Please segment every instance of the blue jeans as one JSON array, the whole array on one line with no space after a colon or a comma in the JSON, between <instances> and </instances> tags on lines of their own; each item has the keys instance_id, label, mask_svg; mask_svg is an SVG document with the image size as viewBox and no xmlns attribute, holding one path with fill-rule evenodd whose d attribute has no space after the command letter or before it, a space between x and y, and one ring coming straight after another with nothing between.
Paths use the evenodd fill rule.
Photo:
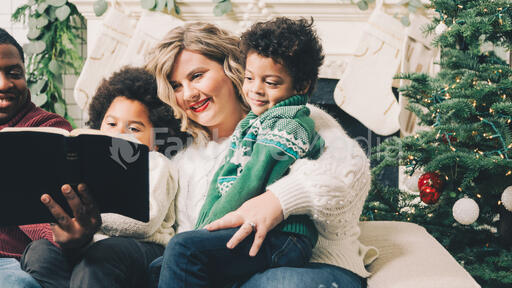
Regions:
<instances>
[{"instance_id":1,"label":"blue jeans","mask_svg":"<svg viewBox=\"0 0 512 288\"><path fill-rule=\"evenodd\" d=\"M79 287L92 287L97 288L101 287L112 288L145 287L148 281L147 276L147 268L152 261L163 254L164 246L155 243L141 242L131 238L119 237L112 237L94 243L81 254L76 251L72 253L68 250L64 251L55 246L45 239L32 242L25 251L21 261L22 269L27 272L46 288Z\"/></svg>"},{"instance_id":2,"label":"blue jeans","mask_svg":"<svg viewBox=\"0 0 512 288\"><path fill-rule=\"evenodd\" d=\"M172 238L165 250L163 259L154 261L150 266L150 278L155 280L161 266L158 286L167 288L176 287L220 287L231 286L237 281L244 281L254 274L273 267L299 267L305 265L311 256L312 246L305 236L277 231L272 231L268 234L257 255L251 258L248 254L254 239L254 234L246 238L235 249L227 249L226 244L238 228L210 232L206 230L197 230L180 233Z\"/></svg>"},{"instance_id":3,"label":"blue jeans","mask_svg":"<svg viewBox=\"0 0 512 288\"><path fill-rule=\"evenodd\" d=\"M256 274L247 280L236 283L231 287L236 288L258 288L262 287L269 288L307 288L311 287L320 288L366 288L366 279L365 279L350 271L336 266L320 263L309 263L302 267L285 267L273 268Z\"/></svg>"},{"instance_id":4,"label":"blue jeans","mask_svg":"<svg viewBox=\"0 0 512 288\"><path fill-rule=\"evenodd\" d=\"M0 287L21 288L41 288L37 281L28 274L21 269L20 264L17 259L11 258L0 258Z\"/></svg>"}]
</instances>

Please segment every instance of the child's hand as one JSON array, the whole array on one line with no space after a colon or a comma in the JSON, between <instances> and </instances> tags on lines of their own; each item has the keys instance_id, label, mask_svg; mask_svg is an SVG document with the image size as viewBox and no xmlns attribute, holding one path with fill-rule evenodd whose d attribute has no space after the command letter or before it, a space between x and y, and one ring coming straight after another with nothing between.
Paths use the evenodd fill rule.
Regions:
<instances>
[{"instance_id":1,"label":"child's hand","mask_svg":"<svg viewBox=\"0 0 512 288\"><path fill-rule=\"evenodd\" d=\"M75 217L71 218L48 194L41 195L41 200L47 207L57 221L57 224L52 226L54 241L59 244L62 248L81 248L91 241L93 234L97 232L101 225L101 217L98 209L92 200L88 192L85 184L78 184L78 190L79 198L70 185L66 184L61 187L62 193L66 199Z\"/></svg>"},{"instance_id":2,"label":"child's hand","mask_svg":"<svg viewBox=\"0 0 512 288\"><path fill-rule=\"evenodd\" d=\"M247 201L241 207L234 211L227 214L223 217L205 226L207 230L211 231L239 227L240 228L227 243L228 248L233 249L242 241L254 231L256 233L254 241L249 253L250 256L255 256L258 252L264 239L265 239L267 232L271 230L281 222L284 218L282 208L278 198L270 191L268 191Z\"/></svg>"}]
</instances>

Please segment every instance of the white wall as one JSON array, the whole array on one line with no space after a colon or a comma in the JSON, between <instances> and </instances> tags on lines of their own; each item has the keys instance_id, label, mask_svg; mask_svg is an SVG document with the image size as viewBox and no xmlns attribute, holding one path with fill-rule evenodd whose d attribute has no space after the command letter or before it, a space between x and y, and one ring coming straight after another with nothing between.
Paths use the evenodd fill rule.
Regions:
<instances>
[{"instance_id":1,"label":"white wall","mask_svg":"<svg viewBox=\"0 0 512 288\"><path fill-rule=\"evenodd\" d=\"M26 0L1 0L0 9L0 27L5 29L22 45L28 42L26 35L28 30L25 24L19 23L13 23L11 20L11 15L16 9L18 7L26 3ZM68 112L73 119L77 127L83 127L82 113L75 101L73 97L73 90L77 77L73 75L66 75L64 78L64 95L68 108Z\"/></svg>"}]
</instances>

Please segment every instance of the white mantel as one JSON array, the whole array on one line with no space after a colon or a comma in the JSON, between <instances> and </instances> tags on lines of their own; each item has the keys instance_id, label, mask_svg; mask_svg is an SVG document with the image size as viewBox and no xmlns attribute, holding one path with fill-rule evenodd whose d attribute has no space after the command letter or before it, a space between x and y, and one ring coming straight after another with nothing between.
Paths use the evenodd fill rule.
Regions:
<instances>
[{"instance_id":1,"label":"white mantel","mask_svg":"<svg viewBox=\"0 0 512 288\"><path fill-rule=\"evenodd\" d=\"M356 48L363 28L372 10L362 11L349 0L314 0L310 1L298 0L268 0L264 2L269 16L310 17L314 18L317 31L323 42L326 59L319 76L327 78L339 78L344 70L346 60ZM257 8L258 1L248 0L231 0L233 7L233 11L221 17L213 16L213 2L209 0L187 0L178 3L181 11L179 18L184 21L205 21L214 23L234 32L238 32L244 27L240 24L246 19L250 21L264 20L266 18L261 16L261 9L258 8L248 11L249 4L254 3ZM88 43L94 43L102 18L95 16L93 9L94 0L74 0L73 2L87 19ZM115 2L132 16L134 20L138 19L143 11L140 5L140 0L118 0L109 2L109 7Z\"/></svg>"}]
</instances>

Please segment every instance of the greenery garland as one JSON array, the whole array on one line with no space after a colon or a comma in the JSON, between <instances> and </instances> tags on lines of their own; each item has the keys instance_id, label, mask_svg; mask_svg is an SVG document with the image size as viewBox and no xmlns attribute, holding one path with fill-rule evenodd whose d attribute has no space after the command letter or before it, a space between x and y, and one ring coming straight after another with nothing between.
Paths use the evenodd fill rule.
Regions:
<instances>
[{"instance_id":1,"label":"greenery garland","mask_svg":"<svg viewBox=\"0 0 512 288\"><path fill-rule=\"evenodd\" d=\"M163 12L165 10L176 15L180 15L181 11L175 0L140 0L141 6L142 8L150 10ZM221 16L227 13L232 10L232 5L230 0L212 0L215 5L213 10L214 16ZM102 16L108 8L108 4L106 0L96 0L93 6L96 16Z\"/></svg>"},{"instance_id":2,"label":"greenery garland","mask_svg":"<svg viewBox=\"0 0 512 288\"><path fill-rule=\"evenodd\" d=\"M31 41L23 46L26 56L27 82L31 92L31 98L34 103L48 111L54 112L63 116L75 126L72 119L67 112L66 104L63 94L63 74L68 73L79 74L83 64L83 59L79 53L83 40L81 33L85 28L85 19L79 12L75 5L65 0L29 0L24 4L16 9L12 16L12 21L28 23L29 30L26 37Z\"/></svg>"}]
</instances>

